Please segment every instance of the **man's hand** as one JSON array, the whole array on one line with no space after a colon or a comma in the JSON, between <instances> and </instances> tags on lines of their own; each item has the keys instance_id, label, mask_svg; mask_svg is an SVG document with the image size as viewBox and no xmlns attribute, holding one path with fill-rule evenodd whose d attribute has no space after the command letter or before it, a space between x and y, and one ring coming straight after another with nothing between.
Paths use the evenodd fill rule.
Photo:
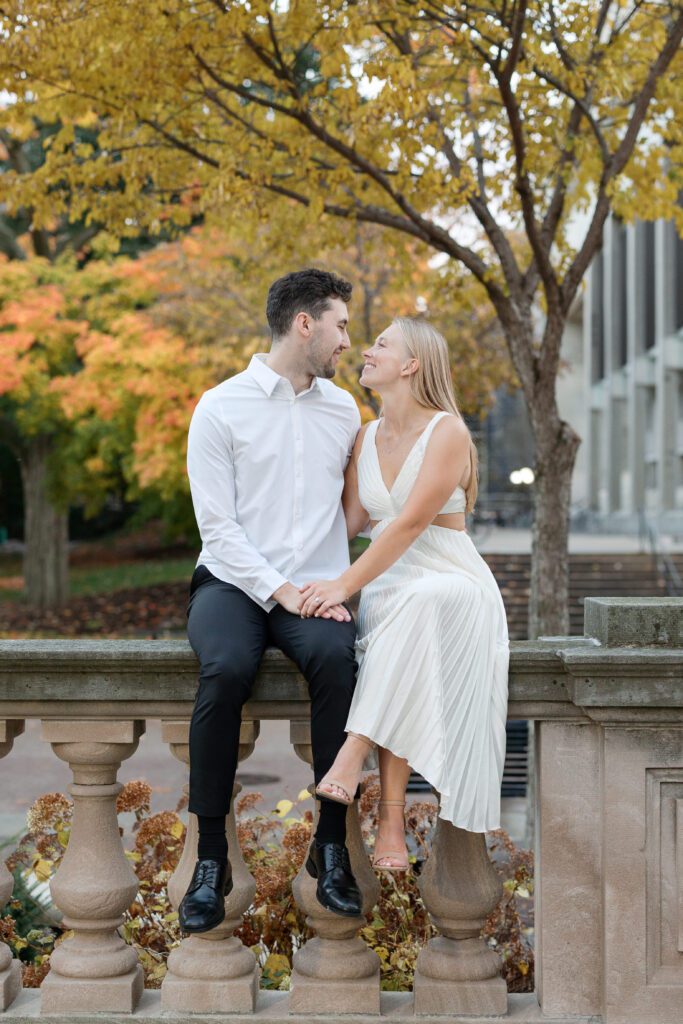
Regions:
<instances>
[{"instance_id":1,"label":"man's hand","mask_svg":"<svg viewBox=\"0 0 683 1024\"><path fill-rule=\"evenodd\" d=\"M272 598L276 601L289 612L293 614L299 615L301 607L303 603L303 599L297 587L288 582L284 584L272 594Z\"/></svg>"},{"instance_id":2,"label":"man's hand","mask_svg":"<svg viewBox=\"0 0 683 1024\"><path fill-rule=\"evenodd\" d=\"M272 598L278 602L286 610L292 614L300 615L304 599L298 588L290 583L286 583L272 594ZM351 620L351 616L347 609L341 604L338 604L329 608L320 617L328 619L332 618L336 621L347 622Z\"/></svg>"}]
</instances>

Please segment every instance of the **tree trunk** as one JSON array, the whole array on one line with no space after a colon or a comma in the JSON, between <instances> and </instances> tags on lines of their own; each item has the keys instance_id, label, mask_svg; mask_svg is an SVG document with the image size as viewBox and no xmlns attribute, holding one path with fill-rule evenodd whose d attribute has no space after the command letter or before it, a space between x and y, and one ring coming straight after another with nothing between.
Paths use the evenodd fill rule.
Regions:
<instances>
[{"instance_id":1,"label":"tree trunk","mask_svg":"<svg viewBox=\"0 0 683 1024\"><path fill-rule=\"evenodd\" d=\"M529 638L534 639L541 635L564 636L569 635L569 600L568 555L569 515L572 474L580 439L570 426L557 418L554 423L547 421L534 430L536 437L535 490L535 510L532 537L531 572L529 603Z\"/></svg>"},{"instance_id":2,"label":"tree trunk","mask_svg":"<svg viewBox=\"0 0 683 1024\"><path fill-rule=\"evenodd\" d=\"M25 587L29 603L41 610L58 608L65 604L68 593L68 511L57 508L52 502L48 488L48 473L52 444L49 438L38 437L25 444L22 452L21 465L24 505L24 529L25 537L24 573Z\"/></svg>"}]
</instances>

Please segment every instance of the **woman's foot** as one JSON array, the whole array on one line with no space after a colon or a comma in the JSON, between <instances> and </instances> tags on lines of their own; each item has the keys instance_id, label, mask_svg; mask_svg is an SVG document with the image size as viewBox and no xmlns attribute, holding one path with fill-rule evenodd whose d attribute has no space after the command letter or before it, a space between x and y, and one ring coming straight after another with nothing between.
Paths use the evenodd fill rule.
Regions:
<instances>
[{"instance_id":1,"label":"woman's foot","mask_svg":"<svg viewBox=\"0 0 683 1024\"><path fill-rule=\"evenodd\" d=\"M378 830L375 841L375 850L372 863L373 868L378 870L394 872L406 871L409 866L408 854L405 838L404 800L379 800L379 819Z\"/></svg>"},{"instance_id":2,"label":"woman's foot","mask_svg":"<svg viewBox=\"0 0 683 1024\"><path fill-rule=\"evenodd\" d=\"M370 740L356 734L349 733L346 740L340 749L331 768L316 787L316 794L321 797L344 804L349 805L353 803L362 772L365 759L368 753L368 749L374 749L374 745Z\"/></svg>"}]
</instances>

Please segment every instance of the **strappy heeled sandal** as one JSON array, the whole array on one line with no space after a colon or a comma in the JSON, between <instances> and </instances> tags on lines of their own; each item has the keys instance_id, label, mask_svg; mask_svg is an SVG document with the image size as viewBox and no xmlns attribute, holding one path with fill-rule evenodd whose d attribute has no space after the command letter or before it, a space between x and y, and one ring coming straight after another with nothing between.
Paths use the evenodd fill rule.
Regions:
<instances>
[{"instance_id":1,"label":"strappy heeled sandal","mask_svg":"<svg viewBox=\"0 0 683 1024\"><path fill-rule=\"evenodd\" d=\"M375 852L372 861L372 866L375 870L393 873L405 872L409 867L407 848L402 851L389 850L379 853L378 846L380 838L381 821L378 826L377 836L375 842ZM379 800L379 807L390 805L399 805L405 807L405 800ZM388 865L379 863L389 858L401 862L398 864L392 864Z\"/></svg>"},{"instance_id":2,"label":"strappy heeled sandal","mask_svg":"<svg viewBox=\"0 0 683 1024\"><path fill-rule=\"evenodd\" d=\"M346 782L333 778L324 777L317 786L315 790L316 796L348 806L353 803L363 769L361 768L357 774L357 779L351 789ZM348 734L360 740L372 750L376 749L376 744L364 737L355 733L349 732ZM343 791L344 797L326 791L320 788L323 786L334 786Z\"/></svg>"}]
</instances>

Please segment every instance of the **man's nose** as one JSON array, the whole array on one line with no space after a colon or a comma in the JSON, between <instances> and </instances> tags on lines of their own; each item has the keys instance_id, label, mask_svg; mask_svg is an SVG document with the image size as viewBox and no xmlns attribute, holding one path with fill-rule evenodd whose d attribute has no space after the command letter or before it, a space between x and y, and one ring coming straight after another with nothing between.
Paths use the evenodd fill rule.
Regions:
<instances>
[{"instance_id":1,"label":"man's nose","mask_svg":"<svg viewBox=\"0 0 683 1024\"><path fill-rule=\"evenodd\" d=\"M351 345L350 339L348 334L345 330L342 339L342 349L350 349Z\"/></svg>"}]
</instances>

